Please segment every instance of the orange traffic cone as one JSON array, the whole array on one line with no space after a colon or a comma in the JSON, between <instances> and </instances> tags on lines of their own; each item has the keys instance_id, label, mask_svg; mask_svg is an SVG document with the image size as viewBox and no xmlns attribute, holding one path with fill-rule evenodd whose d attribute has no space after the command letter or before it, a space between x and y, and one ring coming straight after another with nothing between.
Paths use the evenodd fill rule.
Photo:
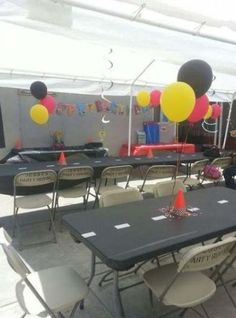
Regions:
<instances>
[{"instance_id":1,"label":"orange traffic cone","mask_svg":"<svg viewBox=\"0 0 236 318\"><path fill-rule=\"evenodd\" d=\"M148 149L147 158L151 158L150 159L154 157L153 154L152 149L150 148Z\"/></svg>"},{"instance_id":2,"label":"orange traffic cone","mask_svg":"<svg viewBox=\"0 0 236 318\"><path fill-rule=\"evenodd\" d=\"M179 216L185 216L187 211L186 208L186 204L184 196L184 192L183 189L179 189L175 198L174 203L172 208L171 213L172 214Z\"/></svg>"},{"instance_id":3,"label":"orange traffic cone","mask_svg":"<svg viewBox=\"0 0 236 318\"><path fill-rule=\"evenodd\" d=\"M17 138L15 145L15 149L19 149L17 150L22 149L22 142L20 138Z\"/></svg>"},{"instance_id":4,"label":"orange traffic cone","mask_svg":"<svg viewBox=\"0 0 236 318\"><path fill-rule=\"evenodd\" d=\"M67 165L66 159L63 151L62 151L58 160L58 164L63 165Z\"/></svg>"},{"instance_id":5,"label":"orange traffic cone","mask_svg":"<svg viewBox=\"0 0 236 318\"><path fill-rule=\"evenodd\" d=\"M182 209L186 209L186 203L185 201L183 189L179 189L176 196L174 203L174 208Z\"/></svg>"}]
</instances>

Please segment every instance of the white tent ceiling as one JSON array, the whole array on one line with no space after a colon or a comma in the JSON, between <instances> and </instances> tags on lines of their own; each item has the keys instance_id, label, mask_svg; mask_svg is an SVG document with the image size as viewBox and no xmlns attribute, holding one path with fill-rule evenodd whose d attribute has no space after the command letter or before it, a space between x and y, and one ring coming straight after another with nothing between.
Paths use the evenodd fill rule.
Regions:
<instances>
[{"instance_id":1,"label":"white tent ceiling","mask_svg":"<svg viewBox=\"0 0 236 318\"><path fill-rule=\"evenodd\" d=\"M152 60L156 60L140 78L137 82L136 90L142 87L161 87L176 80L178 69L185 62L191 59L202 59L210 64L216 77L210 88L220 92L234 92L236 88L236 19L234 14L236 5L234 0L216 1L164 0L43 0L0 0L0 36L1 40L0 77L0 86L28 89L33 80L43 80L47 85L49 90L85 94L99 94L104 90L105 95L129 95L129 86L136 77Z\"/></svg>"}]
</instances>

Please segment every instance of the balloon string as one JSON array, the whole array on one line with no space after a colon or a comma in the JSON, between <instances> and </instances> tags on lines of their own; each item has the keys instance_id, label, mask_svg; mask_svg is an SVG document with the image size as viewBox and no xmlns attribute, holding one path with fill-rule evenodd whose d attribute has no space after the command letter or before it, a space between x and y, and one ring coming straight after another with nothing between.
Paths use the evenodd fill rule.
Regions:
<instances>
[{"instance_id":1,"label":"balloon string","mask_svg":"<svg viewBox=\"0 0 236 318\"><path fill-rule=\"evenodd\" d=\"M193 125L189 125L186 134L185 139L182 141L180 150L177 154L176 165L176 171L174 176L174 180L173 187L171 193L171 198L169 203L169 207L168 209L170 212L172 205L173 207L174 201L174 192L176 184L176 178L179 172L179 170L181 162L181 154L183 153L184 145L185 144L186 144L189 134L190 130L191 129ZM176 123L177 125L177 132L178 130L178 123Z\"/></svg>"}]
</instances>

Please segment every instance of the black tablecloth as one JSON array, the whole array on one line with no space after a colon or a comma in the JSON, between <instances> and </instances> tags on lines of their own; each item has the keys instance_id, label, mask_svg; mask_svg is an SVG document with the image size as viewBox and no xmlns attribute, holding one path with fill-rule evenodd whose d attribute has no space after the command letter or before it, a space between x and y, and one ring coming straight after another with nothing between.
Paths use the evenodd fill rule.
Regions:
<instances>
[{"instance_id":1,"label":"black tablecloth","mask_svg":"<svg viewBox=\"0 0 236 318\"><path fill-rule=\"evenodd\" d=\"M205 189L187 192L185 196L188 208L199 208L196 214L182 219L170 219L166 218L155 221L151 218L164 215L159 209L167 207L170 203L171 198L167 197L155 199L148 199L136 202L104 208L71 214L63 217L65 224L74 236L81 241L91 250L105 263L110 267L117 270L124 270L129 268L136 263L170 251L176 250L188 245L216 237L232 231L236 229L236 196L233 190L222 187L214 187ZM115 225L127 224L130 226L117 230ZM85 237L94 232L96 236Z\"/></svg>"},{"instance_id":2,"label":"black tablecloth","mask_svg":"<svg viewBox=\"0 0 236 318\"><path fill-rule=\"evenodd\" d=\"M128 164L133 166L134 168L142 165L165 164L176 164L177 160L179 160L184 163L190 163L205 158L202 153L188 154L178 154L173 152L171 153L160 153L159 155L152 158L142 157L116 157L94 158L85 159L77 161L67 159L67 166L79 166L83 165L90 166L94 168L94 178L99 178L102 170L107 167L110 166L126 165ZM38 162L32 163L6 164L0 165L0 193L11 194L13 193L13 179L16 174L20 172L27 171L48 169L52 169L58 171L62 166L58 164L59 163L54 161L52 162ZM43 192L40 188L34 190L34 192ZM29 188L26 193L30 194Z\"/></svg>"}]
</instances>

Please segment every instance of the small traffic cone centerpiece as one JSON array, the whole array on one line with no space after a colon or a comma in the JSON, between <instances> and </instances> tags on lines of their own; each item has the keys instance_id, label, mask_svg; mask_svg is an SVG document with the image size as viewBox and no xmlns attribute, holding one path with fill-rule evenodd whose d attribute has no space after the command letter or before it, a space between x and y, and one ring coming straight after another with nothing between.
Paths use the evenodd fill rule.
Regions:
<instances>
[{"instance_id":1,"label":"small traffic cone centerpiece","mask_svg":"<svg viewBox=\"0 0 236 318\"><path fill-rule=\"evenodd\" d=\"M186 204L184 196L184 192L183 189L182 189L178 190L178 191L174 201L173 205L170 210L170 214L176 216L185 217L183 216L188 216L191 214L187 211L186 206Z\"/></svg>"},{"instance_id":2,"label":"small traffic cone centerpiece","mask_svg":"<svg viewBox=\"0 0 236 318\"><path fill-rule=\"evenodd\" d=\"M15 147L13 148L20 150L18 149L22 149L22 142L20 138L17 138L15 145Z\"/></svg>"},{"instance_id":3,"label":"small traffic cone centerpiece","mask_svg":"<svg viewBox=\"0 0 236 318\"><path fill-rule=\"evenodd\" d=\"M148 150L147 157L151 159L151 158L155 157L153 155L152 149L150 147Z\"/></svg>"},{"instance_id":4,"label":"small traffic cone centerpiece","mask_svg":"<svg viewBox=\"0 0 236 318\"><path fill-rule=\"evenodd\" d=\"M63 151L62 151L58 160L58 164L63 165L67 165L66 159Z\"/></svg>"}]
</instances>

